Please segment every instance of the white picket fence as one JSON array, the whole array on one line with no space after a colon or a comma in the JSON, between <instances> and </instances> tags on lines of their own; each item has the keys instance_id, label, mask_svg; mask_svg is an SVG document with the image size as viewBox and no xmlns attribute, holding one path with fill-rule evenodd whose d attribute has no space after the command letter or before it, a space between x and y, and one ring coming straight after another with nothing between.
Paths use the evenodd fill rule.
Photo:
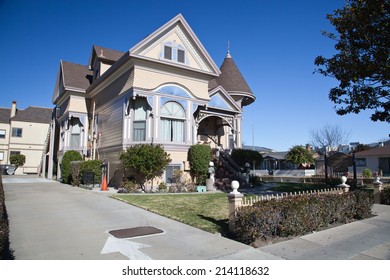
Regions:
<instances>
[{"instance_id":1,"label":"white picket fence","mask_svg":"<svg viewBox=\"0 0 390 280\"><path fill-rule=\"evenodd\" d=\"M331 188L329 189L313 190L307 191L303 191L286 193L267 195L263 195L252 197L254 196L247 197L243 197L240 203L236 204L237 208L239 207L243 207L250 206L257 202L262 201L266 201L274 199L281 199L286 197L299 196L319 195L328 194L339 194L343 193L343 188Z\"/></svg>"}]
</instances>

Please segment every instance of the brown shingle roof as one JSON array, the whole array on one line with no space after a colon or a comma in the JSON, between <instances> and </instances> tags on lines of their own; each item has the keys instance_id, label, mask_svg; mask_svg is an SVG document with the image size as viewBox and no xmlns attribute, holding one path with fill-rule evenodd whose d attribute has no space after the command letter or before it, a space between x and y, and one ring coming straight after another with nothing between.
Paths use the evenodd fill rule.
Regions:
<instances>
[{"instance_id":1,"label":"brown shingle roof","mask_svg":"<svg viewBox=\"0 0 390 280\"><path fill-rule=\"evenodd\" d=\"M210 90L212 90L220 85L218 83L216 80L216 79L213 79L209 81L208 88Z\"/></svg>"},{"instance_id":2,"label":"brown shingle roof","mask_svg":"<svg viewBox=\"0 0 390 280\"><path fill-rule=\"evenodd\" d=\"M48 108L45 108L37 107L30 106L24 110L18 110L16 115L12 118L12 121L22 121L26 122L43 123L50 123L52 115L52 109Z\"/></svg>"},{"instance_id":3,"label":"brown shingle roof","mask_svg":"<svg viewBox=\"0 0 390 280\"><path fill-rule=\"evenodd\" d=\"M245 95L253 96L253 100L246 100L246 105L252 103L255 98L252 92L244 78L236 65L229 53L225 58L220 68L221 72L220 76L216 78L216 82L224 88L229 94L234 95L238 93L241 93Z\"/></svg>"},{"instance_id":4,"label":"brown shingle roof","mask_svg":"<svg viewBox=\"0 0 390 280\"><path fill-rule=\"evenodd\" d=\"M4 108L0 108L0 123L2 123L9 124L10 120L10 109Z\"/></svg>"},{"instance_id":5,"label":"brown shingle roof","mask_svg":"<svg viewBox=\"0 0 390 280\"><path fill-rule=\"evenodd\" d=\"M236 65L234 61L231 57L226 57L223 62L220 68L221 72L222 72L220 76L217 78L217 82L223 86L228 92L230 91L245 92L253 94L241 73Z\"/></svg>"},{"instance_id":6,"label":"brown shingle roof","mask_svg":"<svg viewBox=\"0 0 390 280\"><path fill-rule=\"evenodd\" d=\"M390 146L381 146L383 147L378 147L356 153L355 155L356 157L373 156L380 156L389 157L390 155Z\"/></svg>"},{"instance_id":7,"label":"brown shingle roof","mask_svg":"<svg viewBox=\"0 0 390 280\"><path fill-rule=\"evenodd\" d=\"M65 88L69 87L79 89L85 90L89 87L91 78L92 76L92 71L89 70L87 66L68 62L62 61L63 76L63 80Z\"/></svg>"},{"instance_id":8,"label":"brown shingle roof","mask_svg":"<svg viewBox=\"0 0 390 280\"><path fill-rule=\"evenodd\" d=\"M103 60L112 61L110 62L115 62L121 58L125 53L120 51L110 49L94 45L94 50L96 53L97 57Z\"/></svg>"}]
</instances>

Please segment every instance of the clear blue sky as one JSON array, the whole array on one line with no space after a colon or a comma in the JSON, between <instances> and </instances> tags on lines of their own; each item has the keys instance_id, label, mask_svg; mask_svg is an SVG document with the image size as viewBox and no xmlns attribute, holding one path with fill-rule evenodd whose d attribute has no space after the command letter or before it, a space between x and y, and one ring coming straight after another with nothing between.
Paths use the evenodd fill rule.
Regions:
<instances>
[{"instance_id":1,"label":"clear blue sky","mask_svg":"<svg viewBox=\"0 0 390 280\"><path fill-rule=\"evenodd\" d=\"M87 65L93 44L122 51L126 51L179 13L183 15L218 66L222 63L227 51L227 43L229 39L233 58L256 97L256 101L245 108L243 127L243 144L252 145L263 146L281 151L290 149L293 145L304 145L310 141L310 130L320 128L327 124L337 125L351 134L350 142L372 143L388 138L390 127L387 123L371 122L368 111L357 115L338 116L334 111L333 105L328 99L328 90L336 85L336 81L313 73L315 66L313 62L317 55L331 56L334 42L321 35L321 30L333 31L325 16L344 4L343 0L322 1L304 0L255 1L197 0L134 1L130 0L118 1L82 0L57 1L0 0L0 107L10 108L12 100L17 101L18 108L23 109L29 106L53 107L51 100L60 60Z\"/></svg>"}]
</instances>

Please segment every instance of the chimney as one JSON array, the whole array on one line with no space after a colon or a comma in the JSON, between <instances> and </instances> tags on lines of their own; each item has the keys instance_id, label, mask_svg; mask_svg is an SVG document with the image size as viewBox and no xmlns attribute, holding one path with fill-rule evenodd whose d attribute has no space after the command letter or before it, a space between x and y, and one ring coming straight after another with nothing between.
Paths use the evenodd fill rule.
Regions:
<instances>
[{"instance_id":1,"label":"chimney","mask_svg":"<svg viewBox=\"0 0 390 280\"><path fill-rule=\"evenodd\" d=\"M16 109L17 111L16 106L16 101L12 101L11 111L10 116L10 118L14 117L16 114Z\"/></svg>"}]
</instances>

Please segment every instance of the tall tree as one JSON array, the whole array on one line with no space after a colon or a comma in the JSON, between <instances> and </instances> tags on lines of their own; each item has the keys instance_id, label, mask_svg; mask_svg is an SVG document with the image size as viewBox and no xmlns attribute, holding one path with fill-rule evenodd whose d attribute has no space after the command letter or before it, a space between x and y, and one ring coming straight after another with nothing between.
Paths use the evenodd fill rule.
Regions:
<instances>
[{"instance_id":1,"label":"tall tree","mask_svg":"<svg viewBox=\"0 0 390 280\"><path fill-rule=\"evenodd\" d=\"M310 150L309 150L303 146L297 145L295 146L294 146L289 150L287 154L286 159L297 165L313 164L314 160L313 155Z\"/></svg>"},{"instance_id":2,"label":"tall tree","mask_svg":"<svg viewBox=\"0 0 390 280\"><path fill-rule=\"evenodd\" d=\"M327 124L322 127L323 128L315 129L310 130L311 142L314 147L324 148L328 151L336 151L339 145L344 144L348 142L350 137L350 133L343 130L339 125L333 125Z\"/></svg>"},{"instance_id":3,"label":"tall tree","mask_svg":"<svg viewBox=\"0 0 390 280\"><path fill-rule=\"evenodd\" d=\"M316 71L326 76L333 77L339 81L339 85L329 90L329 99L335 103L336 114L343 115L350 113L358 113L363 110L370 109L374 110L371 116L371 120L390 122L390 98L389 91L390 69L390 0L348 0L343 8L335 10L333 14L328 14L327 18L336 29L338 34L323 32L324 35L336 41L335 48L337 53L329 59L319 55L315 60L315 65L319 67Z\"/></svg>"}]
</instances>

